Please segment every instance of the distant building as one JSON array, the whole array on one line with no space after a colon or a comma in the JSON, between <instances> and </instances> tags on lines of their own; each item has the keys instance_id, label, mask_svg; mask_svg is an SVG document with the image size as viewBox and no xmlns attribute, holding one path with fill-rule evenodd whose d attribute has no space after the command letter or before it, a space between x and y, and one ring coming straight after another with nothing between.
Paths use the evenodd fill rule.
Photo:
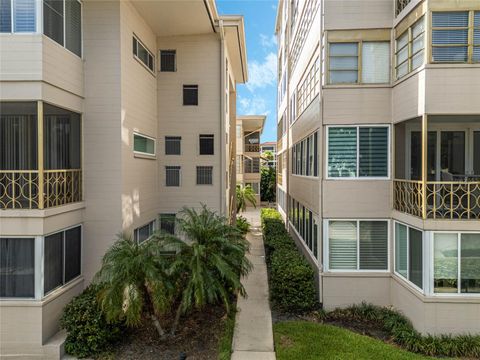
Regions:
<instances>
[{"instance_id":1,"label":"distant building","mask_svg":"<svg viewBox=\"0 0 480 360\"><path fill-rule=\"evenodd\" d=\"M261 164L264 166L276 167L277 142L265 142L260 144L260 148ZM267 160L267 156L266 152L268 152L272 154L273 155L273 159L269 160Z\"/></svg>"}]
</instances>

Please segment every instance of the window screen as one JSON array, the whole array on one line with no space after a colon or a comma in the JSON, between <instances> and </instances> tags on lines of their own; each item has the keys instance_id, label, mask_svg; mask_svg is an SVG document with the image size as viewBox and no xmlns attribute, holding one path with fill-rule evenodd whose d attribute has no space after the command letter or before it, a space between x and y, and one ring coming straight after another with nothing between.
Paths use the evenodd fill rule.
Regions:
<instances>
[{"instance_id":1,"label":"window screen","mask_svg":"<svg viewBox=\"0 0 480 360\"><path fill-rule=\"evenodd\" d=\"M65 283L66 283L75 278L81 274L81 227L79 226L65 231Z\"/></svg>"},{"instance_id":2,"label":"window screen","mask_svg":"<svg viewBox=\"0 0 480 360\"><path fill-rule=\"evenodd\" d=\"M161 62L160 67L160 71L165 72L175 72L176 70L176 50L160 50L160 56Z\"/></svg>"},{"instance_id":3,"label":"window screen","mask_svg":"<svg viewBox=\"0 0 480 360\"><path fill-rule=\"evenodd\" d=\"M81 40L81 35L82 31L81 24L81 5L78 1L74 0L65 1L65 43L66 48L74 53L79 56L81 56L82 47Z\"/></svg>"},{"instance_id":4,"label":"window screen","mask_svg":"<svg viewBox=\"0 0 480 360\"><path fill-rule=\"evenodd\" d=\"M199 134L199 139L200 155L214 155L214 135L212 134L201 134L200 136Z\"/></svg>"},{"instance_id":5,"label":"window screen","mask_svg":"<svg viewBox=\"0 0 480 360\"><path fill-rule=\"evenodd\" d=\"M181 137L173 136L166 136L165 139L165 155L180 155L181 153Z\"/></svg>"},{"instance_id":6,"label":"window screen","mask_svg":"<svg viewBox=\"0 0 480 360\"><path fill-rule=\"evenodd\" d=\"M198 85L183 85L183 105L198 105Z\"/></svg>"},{"instance_id":7,"label":"window screen","mask_svg":"<svg viewBox=\"0 0 480 360\"><path fill-rule=\"evenodd\" d=\"M64 46L64 7L63 0L43 0L43 28L44 34L61 45Z\"/></svg>"},{"instance_id":8,"label":"window screen","mask_svg":"<svg viewBox=\"0 0 480 360\"><path fill-rule=\"evenodd\" d=\"M213 167L211 166L197 166L197 185L212 185L213 183L212 175L213 171Z\"/></svg>"},{"instance_id":9,"label":"window screen","mask_svg":"<svg viewBox=\"0 0 480 360\"><path fill-rule=\"evenodd\" d=\"M35 252L34 248L35 238L0 238L0 297L11 298L33 298L35 295Z\"/></svg>"},{"instance_id":10,"label":"window screen","mask_svg":"<svg viewBox=\"0 0 480 360\"><path fill-rule=\"evenodd\" d=\"M46 294L63 284L64 248L63 238L64 232L60 232L45 237L44 242L44 293Z\"/></svg>"},{"instance_id":11,"label":"window screen","mask_svg":"<svg viewBox=\"0 0 480 360\"><path fill-rule=\"evenodd\" d=\"M167 166L165 167L166 173L166 186L176 186L176 187L180 186L180 171L181 167L179 166Z\"/></svg>"}]
</instances>

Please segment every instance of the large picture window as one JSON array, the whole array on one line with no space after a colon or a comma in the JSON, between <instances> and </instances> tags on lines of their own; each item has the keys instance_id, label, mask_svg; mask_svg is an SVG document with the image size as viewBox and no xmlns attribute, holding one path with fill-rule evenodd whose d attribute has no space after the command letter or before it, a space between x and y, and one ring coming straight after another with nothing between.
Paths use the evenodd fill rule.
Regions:
<instances>
[{"instance_id":1,"label":"large picture window","mask_svg":"<svg viewBox=\"0 0 480 360\"><path fill-rule=\"evenodd\" d=\"M376 271L384 271L388 270L388 221L360 221L354 220L350 221L337 220L328 222L328 240L329 270Z\"/></svg>"},{"instance_id":2,"label":"large picture window","mask_svg":"<svg viewBox=\"0 0 480 360\"><path fill-rule=\"evenodd\" d=\"M467 294L472 293L476 294L480 293L480 234L470 233L434 233L433 241L434 253L433 257L434 267L434 284L433 289L434 293L460 293Z\"/></svg>"},{"instance_id":3,"label":"large picture window","mask_svg":"<svg viewBox=\"0 0 480 360\"><path fill-rule=\"evenodd\" d=\"M328 178L389 178L389 126L359 126L357 127L328 127Z\"/></svg>"},{"instance_id":4,"label":"large picture window","mask_svg":"<svg viewBox=\"0 0 480 360\"><path fill-rule=\"evenodd\" d=\"M395 272L421 289L423 289L423 232L400 223L396 222L395 225Z\"/></svg>"}]
</instances>

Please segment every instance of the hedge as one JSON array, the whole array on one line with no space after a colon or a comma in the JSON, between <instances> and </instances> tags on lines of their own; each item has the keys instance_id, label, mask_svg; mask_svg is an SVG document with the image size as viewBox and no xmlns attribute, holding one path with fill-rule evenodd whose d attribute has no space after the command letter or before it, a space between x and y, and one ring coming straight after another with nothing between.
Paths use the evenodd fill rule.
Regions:
<instances>
[{"instance_id":1,"label":"hedge","mask_svg":"<svg viewBox=\"0 0 480 360\"><path fill-rule=\"evenodd\" d=\"M315 280L314 270L306 260L298 251L294 241L288 233L279 213L273 209L262 209L261 215L267 266L269 271L269 281L270 299L275 307L280 310L297 313L306 312L310 311L318 307L318 302L316 297Z\"/></svg>"},{"instance_id":2,"label":"hedge","mask_svg":"<svg viewBox=\"0 0 480 360\"><path fill-rule=\"evenodd\" d=\"M396 344L409 351L423 354L428 356L445 357L455 357L480 358L480 336L466 335L459 335L455 336L447 335L436 336L430 335L425 336L419 333L408 319L397 311L390 308L381 307L369 304L363 303L359 305L355 305L342 309L337 309L323 315L326 320L335 321L339 320L343 321L374 322L386 332Z\"/></svg>"}]
</instances>

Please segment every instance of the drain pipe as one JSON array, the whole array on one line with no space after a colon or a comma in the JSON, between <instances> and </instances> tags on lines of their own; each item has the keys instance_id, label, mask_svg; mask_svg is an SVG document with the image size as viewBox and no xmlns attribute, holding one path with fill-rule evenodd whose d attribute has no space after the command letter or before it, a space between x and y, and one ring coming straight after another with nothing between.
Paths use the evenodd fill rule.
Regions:
<instances>
[{"instance_id":1,"label":"drain pipe","mask_svg":"<svg viewBox=\"0 0 480 360\"><path fill-rule=\"evenodd\" d=\"M219 175L220 179L220 210L221 214L230 217L230 214L226 214L226 190L227 186L225 176L222 175L229 169L225 169L225 162L224 151L229 152L229 143L226 147L225 135L225 117L227 104L225 102L225 87L226 82L225 73L225 52L224 48L225 44L225 38L223 21L221 18L218 23L220 38L220 109L220 158L220 171Z\"/></svg>"}]
</instances>

